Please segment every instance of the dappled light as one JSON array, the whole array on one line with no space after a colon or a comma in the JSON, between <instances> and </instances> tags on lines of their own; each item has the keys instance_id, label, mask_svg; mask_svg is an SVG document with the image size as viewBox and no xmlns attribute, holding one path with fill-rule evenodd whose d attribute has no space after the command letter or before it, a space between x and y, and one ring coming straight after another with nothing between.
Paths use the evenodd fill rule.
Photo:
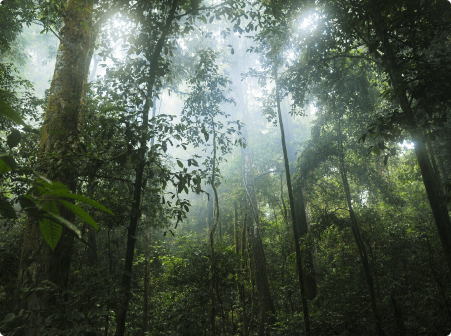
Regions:
<instances>
[{"instance_id":1,"label":"dappled light","mask_svg":"<svg viewBox=\"0 0 451 336\"><path fill-rule=\"evenodd\" d=\"M451 197L451 1L375 0L362 1L190 0L117 1L60 0L0 2L0 334L31 336L59 335L248 336L334 335L423 336L448 335L451 331L451 222L449 212Z\"/></svg>"}]
</instances>

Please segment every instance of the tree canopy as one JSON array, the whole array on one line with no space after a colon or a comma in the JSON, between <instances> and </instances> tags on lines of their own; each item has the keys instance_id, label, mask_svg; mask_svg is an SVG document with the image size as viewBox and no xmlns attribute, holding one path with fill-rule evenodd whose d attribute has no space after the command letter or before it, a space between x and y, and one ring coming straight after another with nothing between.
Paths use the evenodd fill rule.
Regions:
<instances>
[{"instance_id":1,"label":"tree canopy","mask_svg":"<svg viewBox=\"0 0 451 336\"><path fill-rule=\"evenodd\" d=\"M287 0L153 0L114 1L92 0L5 0L0 5L0 332L6 335L144 335L261 335L448 335L451 331L451 222L449 212L451 196L451 86L451 3L446 0Z\"/></svg>"}]
</instances>

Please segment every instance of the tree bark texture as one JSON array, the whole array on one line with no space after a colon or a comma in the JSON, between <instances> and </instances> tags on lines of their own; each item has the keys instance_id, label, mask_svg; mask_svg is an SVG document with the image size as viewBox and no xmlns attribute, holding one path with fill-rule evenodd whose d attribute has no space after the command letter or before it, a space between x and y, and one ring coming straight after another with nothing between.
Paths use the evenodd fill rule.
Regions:
<instances>
[{"instance_id":1,"label":"tree bark texture","mask_svg":"<svg viewBox=\"0 0 451 336\"><path fill-rule=\"evenodd\" d=\"M143 176L146 163L147 142L149 122L149 110L152 103L153 89L158 68L158 63L161 53L172 23L175 18L178 0L173 0L169 13L159 39L152 54L147 55L150 62L150 69L147 84L147 95L143 109L140 146L139 151L139 161L136 170L136 176L134 184L134 190L132 208L130 218L124 267L122 278L122 295L121 304L118 310L117 321L116 336L123 336L125 333L125 325L128 307L131 296L131 286L132 268L134 256L134 249L136 241L136 235L140 213L141 196L143 184Z\"/></svg>"},{"instance_id":2,"label":"tree bark texture","mask_svg":"<svg viewBox=\"0 0 451 336\"><path fill-rule=\"evenodd\" d=\"M292 219L292 223L295 247L296 261L301 298L303 310L305 335L309 336L311 335L310 322L304 279L304 271L301 254L299 241L300 237L300 230L298 227L297 214L294 199L293 191L291 181L290 167L289 163L284 129L280 104L280 100L278 83L277 70L275 71L276 95L276 100L279 123L281 133L281 137L284 160L288 192L290 203L290 208ZM307 224L305 215L305 211L303 203L302 204L305 228Z\"/></svg>"},{"instance_id":3,"label":"tree bark texture","mask_svg":"<svg viewBox=\"0 0 451 336\"><path fill-rule=\"evenodd\" d=\"M68 186L71 191L75 192L76 186L77 173L65 159L59 166L49 168L46 163L45 157L55 152L59 155L77 139L78 130L82 128L79 124L82 107L83 88L88 75L89 53L92 46L93 35L91 30L93 1L87 0L69 0L66 6L64 21L64 25L59 34L61 38L56 61L45 118L41 133L40 152L37 169L52 179ZM15 297L15 310L32 310L24 325L22 335L40 335L40 327L44 325L45 314L51 304L51 297L42 291L32 291L43 281L58 290L67 287L74 237L64 229L56 249L52 251L45 241L41 233L39 223L36 218L28 217L21 257L17 282L17 289ZM73 212L60 208L60 215L69 221L73 221L74 217ZM32 288L26 293L21 293L21 288Z\"/></svg>"}]
</instances>

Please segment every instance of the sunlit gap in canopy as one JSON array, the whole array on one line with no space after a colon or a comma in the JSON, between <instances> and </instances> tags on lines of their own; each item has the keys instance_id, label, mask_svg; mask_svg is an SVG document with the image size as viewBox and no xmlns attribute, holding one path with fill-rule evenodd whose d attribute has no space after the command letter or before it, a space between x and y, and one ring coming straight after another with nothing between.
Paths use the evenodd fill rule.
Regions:
<instances>
[{"instance_id":1,"label":"sunlit gap in canopy","mask_svg":"<svg viewBox=\"0 0 451 336\"><path fill-rule=\"evenodd\" d=\"M110 20L109 24L104 28L109 39L108 43L110 50L110 55L108 55L104 61L102 57L96 62L95 57L101 57L97 55L92 58L90 69L90 73L95 72L95 77L102 77L106 74L106 69L114 65L113 59L120 61L124 59L126 55L126 49L124 45L125 44L124 35L129 34L132 27L132 23L119 14ZM97 65L95 70L94 67L95 65ZM102 50L97 50L98 52Z\"/></svg>"},{"instance_id":2,"label":"sunlit gap in canopy","mask_svg":"<svg viewBox=\"0 0 451 336\"><path fill-rule=\"evenodd\" d=\"M318 13L312 13L308 15L307 16L303 15L298 19L298 29L301 30L306 31L310 31L314 30L317 26L317 21L319 17Z\"/></svg>"},{"instance_id":3,"label":"sunlit gap in canopy","mask_svg":"<svg viewBox=\"0 0 451 336\"><path fill-rule=\"evenodd\" d=\"M407 152L412 150L415 148L415 144L411 141L404 140L402 143L399 143L400 149L399 151L399 155L403 155Z\"/></svg>"},{"instance_id":4,"label":"sunlit gap in canopy","mask_svg":"<svg viewBox=\"0 0 451 336\"><path fill-rule=\"evenodd\" d=\"M319 14L315 12L308 12L300 15L298 19L294 20L292 31L292 42L295 45L299 45L299 42L309 34L313 32L317 27L317 22L319 18ZM289 46L285 52L286 56L286 60L289 64L294 62L299 56L299 51L295 50L296 49L293 45Z\"/></svg>"}]
</instances>

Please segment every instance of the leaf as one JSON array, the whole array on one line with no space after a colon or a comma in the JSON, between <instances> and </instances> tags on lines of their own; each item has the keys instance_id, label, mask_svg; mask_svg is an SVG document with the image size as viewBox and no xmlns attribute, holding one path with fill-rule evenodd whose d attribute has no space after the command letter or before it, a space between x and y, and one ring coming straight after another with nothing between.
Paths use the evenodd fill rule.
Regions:
<instances>
[{"instance_id":1,"label":"leaf","mask_svg":"<svg viewBox=\"0 0 451 336\"><path fill-rule=\"evenodd\" d=\"M56 214L52 213L46 213L45 215L41 215L41 218L47 218L61 225L61 226L66 228L69 232L75 235L78 239L82 238L81 232L74 224L62 217Z\"/></svg>"},{"instance_id":2,"label":"leaf","mask_svg":"<svg viewBox=\"0 0 451 336\"><path fill-rule=\"evenodd\" d=\"M114 215L112 211L107 208L99 203L84 196L76 194L68 193L60 193L56 194L58 197L62 197L74 199L81 202L85 203L97 208L98 209L106 212L112 215Z\"/></svg>"},{"instance_id":3,"label":"leaf","mask_svg":"<svg viewBox=\"0 0 451 336\"><path fill-rule=\"evenodd\" d=\"M235 51L234 53L234 48L231 49L231 54L234 55Z\"/></svg>"},{"instance_id":4,"label":"leaf","mask_svg":"<svg viewBox=\"0 0 451 336\"><path fill-rule=\"evenodd\" d=\"M16 210L15 212L14 208L11 204L6 198L0 198L0 215L4 218L13 219L17 219Z\"/></svg>"},{"instance_id":5,"label":"leaf","mask_svg":"<svg viewBox=\"0 0 451 336\"><path fill-rule=\"evenodd\" d=\"M62 232L62 226L55 221L47 217L44 217L39 220L40 228L42 234L45 240L48 244L52 250L54 250L61 236ZM45 211L50 215L54 214L59 215L58 209L56 205L53 201L48 201L50 202L45 203L43 209Z\"/></svg>"},{"instance_id":6,"label":"leaf","mask_svg":"<svg viewBox=\"0 0 451 336\"><path fill-rule=\"evenodd\" d=\"M186 184L185 179L182 178L179 183L177 187L177 193L179 193L179 194L184 190L185 184L185 182Z\"/></svg>"},{"instance_id":7,"label":"leaf","mask_svg":"<svg viewBox=\"0 0 451 336\"><path fill-rule=\"evenodd\" d=\"M209 135L208 133L204 127L203 128L202 126L201 131L204 135L205 140L207 143L209 139Z\"/></svg>"},{"instance_id":8,"label":"leaf","mask_svg":"<svg viewBox=\"0 0 451 336\"><path fill-rule=\"evenodd\" d=\"M41 176L41 180L36 181L36 185L41 186L49 191L50 192L45 192L45 194L50 194L54 195L59 196L59 194L63 194L70 193L70 191L67 186L62 183L58 182L53 182L46 179L44 180Z\"/></svg>"},{"instance_id":9,"label":"leaf","mask_svg":"<svg viewBox=\"0 0 451 336\"><path fill-rule=\"evenodd\" d=\"M27 125L26 124L23 128L24 133L25 132L32 133L39 135L40 135L40 134L39 130L35 129L34 129L31 127Z\"/></svg>"},{"instance_id":10,"label":"leaf","mask_svg":"<svg viewBox=\"0 0 451 336\"><path fill-rule=\"evenodd\" d=\"M3 326L4 325L7 323L11 322L16 317L14 313L10 313L6 315L2 322Z\"/></svg>"},{"instance_id":11,"label":"leaf","mask_svg":"<svg viewBox=\"0 0 451 336\"><path fill-rule=\"evenodd\" d=\"M11 132L7 137L7 144L10 148L11 149L17 146L20 142L21 138L21 134L18 130L14 129L13 128Z\"/></svg>"},{"instance_id":12,"label":"leaf","mask_svg":"<svg viewBox=\"0 0 451 336\"><path fill-rule=\"evenodd\" d=\"M47 218L44 218L39 221L40 227L41 232L45 240L52 250L54 250L61 236L62 232L62 226L54 221Z\"/></svg>"},{"instance_id":13,"label":"leaf","mask_svg":"<svg viewBox=\"0 0 451 336\"><path fill-rule=\"evenodd\" d=\"M179 160L177 160L177 163L180 168L183 168L183 163Z\"/></svg>"},{"instance_id":14,"label":"leaf","mask_svg":"<svg viewBox=\"0 0 451 336\"><path fill-rule=\"evenodd\" d=\"M36 216L38 211L37 207L35 203L30 195L24 195L24 196L19 198L19 203L22 209L31 214Z\"/></svg>"},{"instance_id":15,"label":"leaf","mask_svg":"<svg viewBox=\"0 0 451 336\"><path fill-rule=\"evenodd\" d=\"M12 108L10 106L7 102L3 101L0 101L0 116L3 116L11 120L16 123L23 125L24 125L24 123L20 115Z\"/></svg>"},{"instance_id":16,"label":"leaf","mask_svg":"<svg viewBox=\"0 0 451 336\"><path fill-rule=\"evenodd\" d=\"M17 164L13 156L5 154L0 154L0 174L6 173L7 172L11 170L15 170L17 166Z\"/></svg>"},{"instance_id":17,"label":"leaf","mask_svg":"<svg viewBox=\"0 0 451 336\"><path fill-rule=\"evenodd\" d=\"M74 213L78 216L84 221L93 227L98 231L98 225L94 219L83 209L82 208L71 203L60 199L56 200Z\"/></svg>"}]
</instances>

